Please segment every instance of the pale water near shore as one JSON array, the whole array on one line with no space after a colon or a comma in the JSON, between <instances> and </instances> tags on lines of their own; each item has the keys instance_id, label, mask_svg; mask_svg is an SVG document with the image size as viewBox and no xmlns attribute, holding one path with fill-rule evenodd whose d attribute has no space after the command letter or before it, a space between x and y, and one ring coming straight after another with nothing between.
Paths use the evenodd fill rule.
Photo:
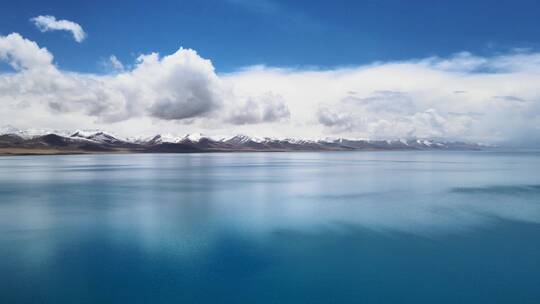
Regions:
<instances>
[{"instance_id":1,"label":"pale water near shore","mask_svg":"<svg viewBox=\"0 0 540 304\"><path fill-rule=\"evenodd\" d=\"M540 303L540 152L327 152L315 153L149 154L0 157L0 303Z\"/></svg>"}]
</instances>

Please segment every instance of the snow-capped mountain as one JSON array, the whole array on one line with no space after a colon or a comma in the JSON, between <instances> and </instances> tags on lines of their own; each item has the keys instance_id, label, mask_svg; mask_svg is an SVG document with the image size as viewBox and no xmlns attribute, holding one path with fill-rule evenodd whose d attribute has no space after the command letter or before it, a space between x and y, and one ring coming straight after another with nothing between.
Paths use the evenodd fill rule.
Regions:
<instances>
[{"instance_id":1,"label":"snow-capped mountain","mask_svg":"<svg viewBox=\"0 0 540 304\"><path fill-rule=\"evenodd\" d=\"M168 134L160 134L147 137L131 138L122 138L106 132L93 130L89 131L80 130L73 132L55 132L22 130L11 127L1 127L0 132L0 148L5 149L11 148L24 149L53 149L70 153L111 152L161 152L165 153L247 151L353 151L368 150L372 151L381 150L466 150L487 148L484 145L453 141L447 141L431 139L411 139L377 140L337 138L332 139L312 140L289 138L282 139L254 137L246 135L238 135L222 138L212 138L199 133L195 133L179 136Z\"/></svg>"},{"instance_id":2,"label":"snow-capped mountain","mask_svg":"<svg viewBox=\"0 0 540 304\"><path fill-rule=\"evenodd\" d=\"M115 144L123 142L126 142L126 140L123 140L115 136L110 134L103 131L83 131L79 130L70 135L71 138L80 138L90 140L98 143L109 144Z\"/></svg>"},{"instance_id":3,"label":"snow-capped mountain","mask_svg":"<svg viewBox=\"0 0 540 304\"><path fill-rule=\"evenodd\" d=\"M62 136L66 136L70 134L70 131L64 130L57 130L35 129L20 129L10 125L5 125L0 127L0 135L9 134L16 135L22 138L26 139L30 139L34 137L41 136L49 134L57 134Z\"/></svg>"},{"instance_id":4,"label":"snow-capped mountain","mask_svg":"<svg viewBox=\"0 0 540 304\"><path fill-rule=\"evenodd\" d=\"M204 136L200 133L191 133L193 134L188 134L183 137L179 142L186 142L197 143L199 142L206 137Z\"/></svg>"}]
</instances>

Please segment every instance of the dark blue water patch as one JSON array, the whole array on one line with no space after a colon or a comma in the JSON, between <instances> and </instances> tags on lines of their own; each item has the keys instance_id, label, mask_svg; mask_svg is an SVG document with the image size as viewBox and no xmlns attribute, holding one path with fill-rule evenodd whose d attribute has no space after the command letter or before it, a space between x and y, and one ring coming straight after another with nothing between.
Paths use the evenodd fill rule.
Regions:
<instances>
[{"instance_id":1,"label":"dark blue water patch","mask_svg":"<svg viewBox=\"0 0 540 304\"><path fill-rule=\"evenodd\" d=\"M494 185L496 186L476 187L455 187L450 190L451 193L470 194L472 195L477 194L500 195L508 196L517 195L540 195L540 185Z\"/></svg>"},{"instance_id":2,"label":"dark blue water patch","mask_svg":"<svg viewBox=\"0 0 540 304\"><path fill-rule=\"evenodd\" d=\"M263 240L244 238L237 234L222 233L206 254L199 256L177 256L173 254L154 254L132 244L113 241L98 234L84 238L76 235L56 240L53 232L44 233L30 245L24 241L0 244L9 250L2 252L1 270L10 272L10 279L2 282L2 303L217 303L485 303L539 303L540 291L537 287L540 280L540 226L507 222L497 228L435 240L406 234L380 234L353 227L340 231L301 232L294 230L277 230ZM46 265L22 265L9 256L21 253L12 247L24 245L37 250L47 242L53 242L56 249Z\"/></svg>"},{"instance_id":3,"label":"dark blue water patch","mask_svg":"<svg viewBox=\"0 0 540 304\"><path fill-rule=\"evenodd\" d=\"M306 272L295 278L304 277L311 279L304 281L306 289L313 290L322 304L333 295L336 303L366 302L371 303L505 303L513 302L533 303L539 299L540 293L535 286L540 280L538 256L540 248L537 243L540 237L539 225L524 225L507 222L495 230L477 231L467 235L457 235L435 240L410 235L394 234L383 235L366 233L362 230L348 234L302 234L292 231L280 235L278 248L287 248L286 243L291 244L292 249L282 255L295 258L293 263ZM316 269L309 266L315 264L321 264ZM281 272L285 276L287 269L283 268ZM326 250L317 250L320 245ZM295 279L290 279L291 286ZM323 262L332 260L331 264Z\"/></svg>"},{"instance_id":4,"label":"dark blue water patch","mask_svg":"<svg viewBox=\"0 0 540 304\"><path fill-rule=\"evenodd\" d=\"M403 191L381 191L377 192L369 192L334 194L325 193L314 195L302 195L298 197L307 199L329 201L333 202L348 201L352 201L373 200L379 198L393 198L393 200L397 200L401 199L405 195L410 195L410 193Z\"/></svg>"}]
</instances>

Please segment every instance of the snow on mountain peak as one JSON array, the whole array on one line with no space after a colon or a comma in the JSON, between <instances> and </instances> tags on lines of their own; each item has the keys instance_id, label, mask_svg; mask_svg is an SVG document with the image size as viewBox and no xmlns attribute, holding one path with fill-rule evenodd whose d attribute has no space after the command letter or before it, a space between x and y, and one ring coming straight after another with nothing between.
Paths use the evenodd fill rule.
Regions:
<instances>
[{"instance_id":1,"label":"snow on mountain peak","mask_svg":"<svg viewBox=\"0 0 540 304\"><path fill-rule=\"evenodd\" d=\"M240 144L245 143L251 140L251 137L250 137L246 135L239 134L234 136L222 139L222 141L236 144Z\"/></svg>"},{"instance_id":2,"label":"snow on mountain peak","mask_svg":"<svg viewBox=\"0 0 540 304\"><path fill-rule=\"evenodd\" d=\"M188 140L192 142L198 142L203 138L204 138L203 134L199 133L191 133L186 135L185 135L183 139L186 140Z\"/></svg>"},{"instance_id":3,"label":"snow on mountain peak","mask_svg":"<svg viewBox=\"0 0 540 304\"><path fill-rule=\"evenodd\" d=\"M103 131L95 130L77 130L76 132L71 135L70 136L70 137L75 138L81 138L90 140L101 143L106 143L111 144L120 142L125 141L120 139L115 136L110 134Z\"/></svg>"},{"instance_id":4,"label":"snow on mountain peak","mask_svg":"<svg viewBox=\"0 0 540 304\"><path fill-rule=\"evenodd\" d=\"M70 134L70 131L60 130L54 130L54 131L42 129L22 129L15 127L11 125L5 125L0 127L0 135L7 134L12 134L16 135L25 139L30 139L34 137L41 136L54 133L62 136L66 136Z\"/></svg>"}]
</instances>

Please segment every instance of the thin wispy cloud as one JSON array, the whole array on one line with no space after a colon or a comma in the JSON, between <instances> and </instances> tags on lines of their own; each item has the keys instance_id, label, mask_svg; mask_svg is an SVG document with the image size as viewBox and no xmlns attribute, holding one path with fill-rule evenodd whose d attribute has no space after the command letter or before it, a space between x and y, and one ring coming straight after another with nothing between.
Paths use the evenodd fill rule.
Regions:
<instances>
[{"instance_id":1,"label":"thin wispy cloud","mask_svg":"<svg viewBox=\"0 0 540 304\"><path fill-rule=\"evenodd\" d=\"M279 28L284 30L299 29L322 30L327 27L321 23L320 20L315 20L308 16L305 11L294 9L284 3L279 3L274 0L224 0L230 4L244 9L247 11L265 16L269 18L274 22L273 24Z\"/></svg>"},{"instance_id":2,"label":"thin wispy cloud","mask_svg":"<svg viewBox=\"0 0 540 304\"><path fill-rule=\"evenodd\" d=\"M276 13L280 11L280 6L276 2L269 0L225 0L232 4L240 6L252 11L260 13Z\"/></svg>"},{"instance_id":3,"label":"thin wispy cloud","mask_svg":"<svg viewBox=\"0 0 540 304\"><path fill-rule=\"evenodd\" d=\"M116 71L124 71L125 68L121 61L114 55L111 55L109 58L108 65L109 65Z\"/></svg>"},{"instance_id":4,"label":"thin wispy cloud","mask_svg":"<svg viewBox=\"0 0 540 304\"><path fill-rule=\"evenodd\" d=\"M74 40L80 43L86 39L87 35L79 24L75 22L67 20L57 20L56 17L48 15L42 15L30 19L34 24L41 32L56 31L67 31L72 33Z\"/></svg>"}]
</instances>

